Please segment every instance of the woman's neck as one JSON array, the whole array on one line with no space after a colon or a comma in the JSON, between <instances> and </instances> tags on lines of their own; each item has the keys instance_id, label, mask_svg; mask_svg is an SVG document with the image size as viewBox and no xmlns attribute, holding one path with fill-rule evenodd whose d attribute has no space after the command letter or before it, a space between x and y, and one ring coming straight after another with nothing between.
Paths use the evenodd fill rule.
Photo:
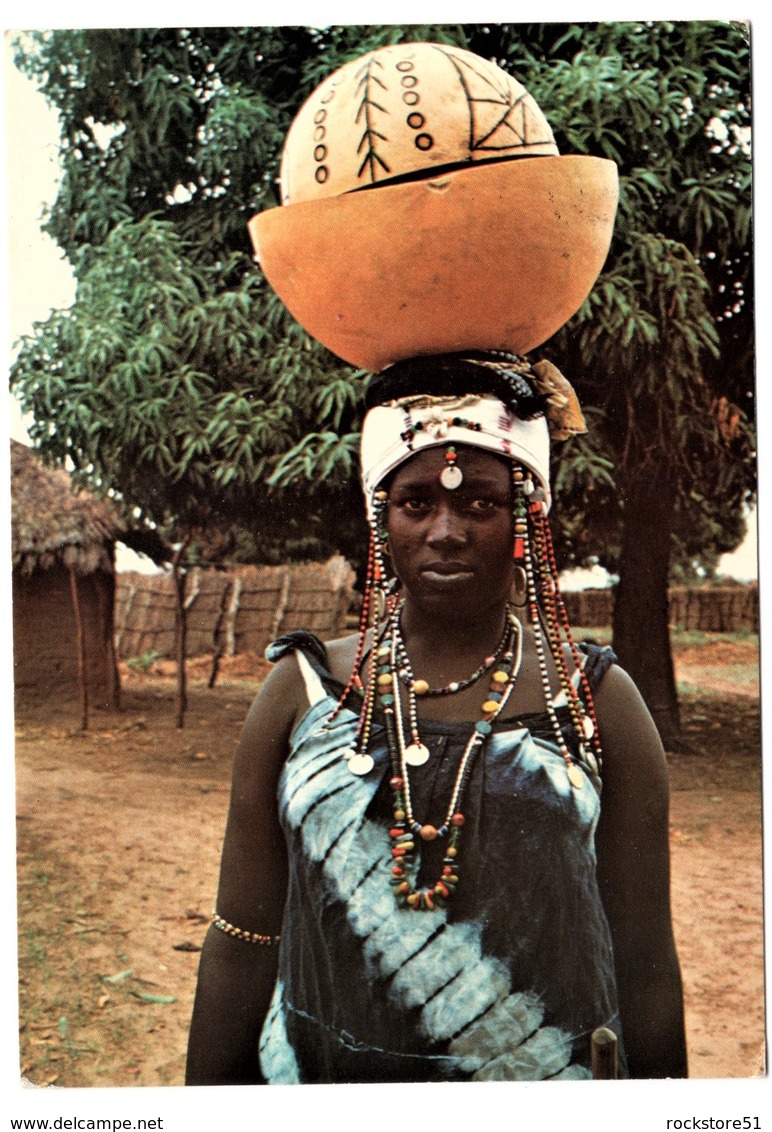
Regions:
<instances>
[{"instance_id":1,"label":"woman's neck","mask_svg":"<svg viewBox=\"0 0 772 1132\"><path fill-rule=\"evenodd\" d=\"M472 616L450 615L444 616L422 609L407 596L401 614L401 631L408 653L445 659L476 656L480 659L493 652L500 641L505 627L507 615L507 603L503 600L481 609Z\"/></svg>"}]
</instances>

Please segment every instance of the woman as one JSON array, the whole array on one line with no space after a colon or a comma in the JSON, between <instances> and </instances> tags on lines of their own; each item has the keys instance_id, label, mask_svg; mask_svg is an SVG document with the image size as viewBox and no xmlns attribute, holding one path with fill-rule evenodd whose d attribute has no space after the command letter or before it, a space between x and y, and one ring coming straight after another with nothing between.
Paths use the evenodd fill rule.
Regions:
<instances>
[{"instance_id":1,"label":"woman","mask_svg":"<svg viewBox=\"0 0 772 1132\"><path fill-rule=\"evenodd\" d=\"M281 639L270 653L278 662L255 701L238 747L215 918L204 945L190 1040L188 1083L553 1079L589 1077L589 1037L598 1025L621 1033L621 1072L638 1078L686 1075L681 985L670 920L667 769L657 732L635 688L607 650L577 648L568 631L549 536L548 429L558 436L580 428L578 408L557 372L507 354L473 353L397 363L371 383L362 441L363 480L372 534L361 634L324 645L304 633Z\"/></svg>"}]
</instances>

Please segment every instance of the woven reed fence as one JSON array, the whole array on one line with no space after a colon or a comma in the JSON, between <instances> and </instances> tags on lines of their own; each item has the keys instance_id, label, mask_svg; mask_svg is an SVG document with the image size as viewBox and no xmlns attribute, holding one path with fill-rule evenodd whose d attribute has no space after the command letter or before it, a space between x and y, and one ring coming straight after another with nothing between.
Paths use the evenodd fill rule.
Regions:
<instances>
[{"instance_id":1,"label":"woven reed fence","mask_svg":"<svg viewBox=\"0 0 772 1132\"><path fill-rule=\"evenodd\" d=\"M288 566L238 567L227 570L192 569L186 578L187 636L187 656L221 655L230 656L247 652L262 654L269 643L278 636L293 629L307 629L327 640L343 633L353 593L354 572L343 558L337 555L325 563L296 564ZM132 572L117 574L115 613L116 654L122 659L152 654L166 658L175 656L175 598L173 577L169 574L148 575Z\"/></svg>"},{"instance_id":2,"label":"woven reed fence","mask_svg":"<svg viewBox=\"0 0 772 1132\"><path fill-rule=\"evenodd\" d=\"M742 586L671 587L669 594L669 620L671 627L706 632L724 632L759 631L759 596L757 585ZM612 624L613 589L571 592L563 595L571 624L584 627L606 627Z\"/></svg>"}]
</instances>

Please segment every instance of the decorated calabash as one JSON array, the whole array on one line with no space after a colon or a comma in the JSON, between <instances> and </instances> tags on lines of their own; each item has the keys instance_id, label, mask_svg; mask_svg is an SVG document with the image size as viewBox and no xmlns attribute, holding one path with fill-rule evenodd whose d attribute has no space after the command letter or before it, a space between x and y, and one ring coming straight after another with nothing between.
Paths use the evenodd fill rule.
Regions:
<instances>
[{"instance_id":1,"label":"decorated calabash","mask_svg":"<svg viewBox=\"0 0 772 1132\"><path fill-rule=\"evenodd\" d=\"M462 49L428 42L383 47L341 67L317 88L298 113L286 138L281 169L282 206L259 213L248 224L254 249L266 277L301 326L341 358L373 372L408 357L476 349L503 349L525 354L555 333L578 309L591 290L608 253L617 201L617 170L611 161L585 156L560 156L547 120L526 90L502 68Z\"/></svg>"}]
</instances>

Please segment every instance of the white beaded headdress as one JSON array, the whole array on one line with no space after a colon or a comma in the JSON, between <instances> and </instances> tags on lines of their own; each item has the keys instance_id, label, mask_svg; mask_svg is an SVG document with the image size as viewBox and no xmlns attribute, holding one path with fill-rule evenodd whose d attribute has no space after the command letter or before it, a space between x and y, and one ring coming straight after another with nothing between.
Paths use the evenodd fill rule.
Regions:
<instances>
[{"instance_id":1,"label":"white beaded headdress","mask_svg":"<svg viewBox=\"0 0 772 1132\"><path fill-rule=\"evenodd\" d=\"M418 451L443 445L458 444L484 449L520 464L536 477L546 511L550 507L549 456L551 439L561 440L587 430L573 387L551 363L544 361L532 364L512 354L499 352L417 358L395 365L370 382L365 402L369 407L362 430L361 447L362 480L368 507L371 512L373 493L388 474Z\"/></svg>"}]
</instances>

